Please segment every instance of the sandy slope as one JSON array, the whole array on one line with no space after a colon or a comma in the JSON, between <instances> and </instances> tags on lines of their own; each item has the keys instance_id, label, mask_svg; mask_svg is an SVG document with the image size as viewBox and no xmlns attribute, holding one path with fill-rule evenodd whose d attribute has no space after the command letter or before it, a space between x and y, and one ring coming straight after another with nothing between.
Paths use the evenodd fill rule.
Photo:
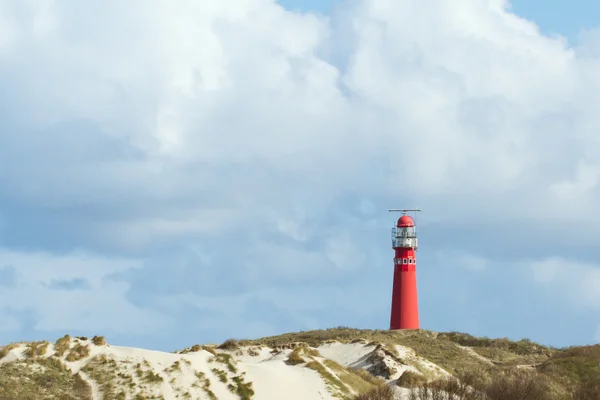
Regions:
<instances>
[{"instance_id":1,"label":"sandy slope","mask_svg":"<svg viewBox=\"0 0 600 400\"><path fill-rule=\"evenodd\" d=\"M68 351L59 358L74 373L79 373L92 389L93 400L116 398L121 391L124 399L134 399L136 395L166 400L187 399L230 400L243 399L243 391L251 388L254 394L251 398L258 400L331 400L344 391L348 394L356 393L357 389L339 376L340 372L326 366L327 358L348 369L364 369L368 371L385 368L394 372L385 379L392 384L406 370L420 373L415 364L438 375L444 375L445 371L427 361L416 356L412 350L399 346L395 351L400 357L378 346L361 343L326 343L313 350L314 355L303 354L307 362L315 361L325 373L307 367L305 363L290 365L286 362L293 349L273 349L266 347L239 348L229 351L212 348L174 353L170 353L127 347L103 345L98 346L87 340L70 339L71 350L76 346L87 346L89 354L79 360L67 361ZM27 344L21 344L9 352L0 362L0 368L3 363L17 362L24 359ZM50 345L44 356L54 355L54 346ZM326 377L327 373L338 380L337 387ZM403 364L399 359L405 359L410 361ZM399 394L403 389L397 388Z\"/></svg>"}]
</instances>

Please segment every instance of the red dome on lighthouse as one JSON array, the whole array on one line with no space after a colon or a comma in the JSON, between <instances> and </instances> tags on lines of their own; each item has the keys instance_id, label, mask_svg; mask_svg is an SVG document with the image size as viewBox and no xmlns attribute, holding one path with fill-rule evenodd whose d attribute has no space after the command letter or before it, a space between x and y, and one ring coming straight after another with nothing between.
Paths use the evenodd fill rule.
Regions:
<instances>
[{"instance_id":1,"label":"red dome on lighthouse","mask_svg":"<svg viewBox=\"0 0 600 400\"><path fill-rule=\"evenodd\" d=\"M398 219L397 226L398 227L414 227L415 225L413 218L407 215L403 215Z\"/></svg>"}]
</instances>

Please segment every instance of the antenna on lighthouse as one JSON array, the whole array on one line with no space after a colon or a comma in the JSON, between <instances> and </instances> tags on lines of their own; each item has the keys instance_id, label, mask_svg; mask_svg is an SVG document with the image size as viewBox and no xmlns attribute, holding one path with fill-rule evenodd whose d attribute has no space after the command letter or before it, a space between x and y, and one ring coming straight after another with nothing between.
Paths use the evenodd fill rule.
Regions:
<instances>
[{"instance_id":1,"label":"antenna on lighthouse","mask_svg":"<svg viewBox=\"0 0 600 400\"><path fill-rule=\"evenodd\" d=\"M420 209L389 209L389 212L402 212L402 215L407 215L407 212L418 212L423 211ZM416 222L416 218L415 216L415 220Z\"/></svg>"}]
</instances>

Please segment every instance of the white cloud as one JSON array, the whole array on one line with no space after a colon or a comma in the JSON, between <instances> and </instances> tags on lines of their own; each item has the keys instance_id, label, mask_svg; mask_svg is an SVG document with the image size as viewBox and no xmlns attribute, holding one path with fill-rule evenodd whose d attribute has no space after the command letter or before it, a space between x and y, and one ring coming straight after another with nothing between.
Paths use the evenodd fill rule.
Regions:
<instances>
[{"instance_id":1,"label":"white cloud","mask_svg":"<svg viewBox=\"0 0 600 400\"><path fill-rule=\"evenodd\" d=\"M576 231L590 248L598 245L600 218L594 210L599 201L600 50L597 32L587 32L579 48L569 48L563 39L543 36L532 23L506 11L504 0L433 1L425 9L419 1L347 0L331 18L290 12L270 0L169 1L165 0L84 2L0 2L0 93L0 117L7 128L0 132L2 238L11 246L67 252L79 248L127 254L134 259L116 262L97 257L32 255L4 252L18 267L23 290L6 301L41 312L39 326L50 329L94 323L105 325L113 310L120 310L117 330L158 328L167 320L152 312L135 308L124 299L128 287L121 282L101 283L102 277L147 259L160 258L163 263L151 270L159 288L167 281L183 284L192 269L207 280L204 291L221 283L220 290L241 291L282 283L368 278L355 271L373 271L374 254L389 250L389 226L382 220L387 208L413 204L425 209L421 221L447 223L447 240L457 240L456 262L477 271L494 265L484 251L454 237L455 229L475 225L534 231L541 238ZM79 272L92 283L92 291L51 294L38 283L80 277ZM210 262L182 261L182 266L168 263L177 256L173 243L210 248ZM553 284L564 272L547 262L534 268L540 280ZM583 280L570 284L587 295L588 305L600 302ZM580 267L591 281L597 280L593 267ZM175 308L179 297L160 300ZM209 305L220 298L198 297ZM222 283L224 275L233 282L230 288ZM182 276L168 276L176 267Z\"/></svg>"},{"instance_id":2,"label":"white cloud","mask_svg":"<svg viewBox=\"0 0 600 400\"><path fill-rule=\"evenodd\" d=\"M556 290L556 295L561 296L574 302L579 306L600 310L600 271L600 266L596 264L584 263L560 257L554 257L525 263L532 270L535 281L553 288Z\"/></svg>"},{"instance_id":3,"label":"white cloud","mask_svg":"<svg viewBox=\"0 0 600 400\"><path fill-rule=\"evenodd\" d=\"M54 171L47 182L60 188L60 201L83 196L76 187L89 179L109 194L107 201L139 194L139 201L149 195L152 202L210 195L231 200L233 208L220 218L217 211L205 215L189 202L181 221L161 204L163 217L146 215L122 232L135 243L147 243L146 235L216 230L223 220L239 219L235 209L269 206L284 218L291 197L310 191L318 208L346 190L409 196L428 207L431 215L442 217L435 204L441 196L455 202L456 212L483 215L497 213L510 204L512 216L532 216L542 220L567 205L580 204L579 210L564 210L564 218L581 217L594 205L596 158L585 155L598 147L588 125L600 123L594 110L585 104L598 101L597 92L591 90L600 78L588 70L590 57L581 58L561 40L542 36L533 24L505 11L502 2L468 1L459 7L440 0L424 11L410 2L354 1L329 21L310 14L294 14L268 1L227 1L206 5L191 1L174 8L165 1L154 0L113 9L117 3L107 3L106 10L94 10L94 23L87 25L91 5L61 9L59 3L23 4L25 20L12 19L21 29L16 41L27 62L45 66L41 69L23 69L17 58L4 57L8 70L36 127L71 118L89 118L102 129L107 139L114 136L130 141L146 153L145 161L94 163L77 160L78 170ZM376 159L390 163L390 174L384 180L368 179L363 172ZM344 39L348 65L338 66L330 46ZM45 35L29 36L27 21L44 21ZM263 162L263 170L244 173L254 160ZM16 196L25 196L25 183L18 183ZM549 174L558 159L564 170ZM565 154L563 145L568 139L574 151ZM287 183L286 194L270 191ZM352 34L339 27L352 22Z\"/></svg>"},{"instance_id":4,"label":"white cloud","mask_svg":"<svg viewBox=\"0 0 600 400\"><path fill-rule=\"evenodd\" d=\"M170 321L167 316L152 311L140 309L128 302L125 296L129 284L104 280L106 276L122 271L140 267L140 263L135 260L105 258L82 253L61 256L44 253L21 253L3 250L0 253L0 264L14 267L16 271L16 284L9 288L0 291L0 300L4 308L16 311L32 311L36 317L36 329L43 331L61 331L79 329L85 329L90 331L141 334L166 327ZM58 280L68 280L74 278L83 278L89 282L90 289L72 291L54 290L49 287L50 282ZM16 329L17 321L14 315L4 315L5 323L12 329Z\"/></svg>"}]
</instances>

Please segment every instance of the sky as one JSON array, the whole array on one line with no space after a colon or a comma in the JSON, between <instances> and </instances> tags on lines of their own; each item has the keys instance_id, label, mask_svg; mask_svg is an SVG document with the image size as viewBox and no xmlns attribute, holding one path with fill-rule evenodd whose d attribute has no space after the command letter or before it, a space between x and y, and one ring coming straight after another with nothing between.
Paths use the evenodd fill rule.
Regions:
<instances>
[{"instance_id":1,"label":"sky","mask_svg":"<svg viewBox=\"0 0 600 400\"><path fill-rule=\"evenodd\" d=\"M282 5L271 0L169 1L165 0L82 2L0 0L0 321L0 343L27 340L54 340L64 334L107 337L108 343L170 351L197 344L340 326L382 330L388 328L393 264L390 230L396 218L388 208L419 207L418 288L422 329L465 332L480 336L525 338L556 347L600 342L600 138L600 32L591 3L566 3L516 2L511 6L502 0L432 0L426 9L418 0L345 0L331 7L291 1Z\"/></svg>"}]
</instances>

